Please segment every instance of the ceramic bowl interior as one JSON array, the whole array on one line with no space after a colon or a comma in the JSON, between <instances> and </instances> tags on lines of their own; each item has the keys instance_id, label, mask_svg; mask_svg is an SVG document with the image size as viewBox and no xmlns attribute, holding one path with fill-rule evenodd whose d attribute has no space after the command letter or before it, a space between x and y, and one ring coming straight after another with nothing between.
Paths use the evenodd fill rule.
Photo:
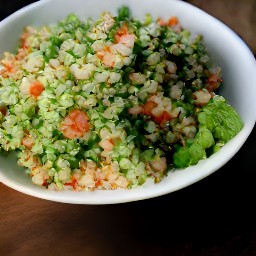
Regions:
<instances>
[{"instance_id":1,"label":"ceramic bowl interior","mask_svg":"<svg viewBox=\"0 0 256 256\"><path fill-rule=\"evenodd\" d=\"M79 204L108 204L121 203L146 199L163 195L181 189L206 177L219 169L233 157L242 146L252 131L256 118L256 68L255 59L250 50L237 34L218 20L199 9L185 2L177 0L170 1L162 0L91 0L42 0L21 9L4 20L0 24L0 52L1 58L4 51L14 51L17 46L19 36L26 25L39 25L55 23L64 18L70 13L76 13L83 19L90 17L97 19L101 13L106 10L116 14L118 8L124 4L130 7L134 17L143 18L146 13L151 13L154 18L160 17L165 18L176 15L183 26L188 29L194 34L202 34L213 60L221 66L223 74L224 85L220 92L239 113L244 123L244 127L240 133L230 141L219 151L207 159L201 160L198 164L179 171L170 173L162 182L155 184L149 180L142 186L132 190L95 191L91 192L53 192L32 184L30 178L25 174L24 169L17 166L15 153L7 154L0 154L0 180L9 187L26 194L40 198L60 202Z\"/></svg>"}]
</instances>

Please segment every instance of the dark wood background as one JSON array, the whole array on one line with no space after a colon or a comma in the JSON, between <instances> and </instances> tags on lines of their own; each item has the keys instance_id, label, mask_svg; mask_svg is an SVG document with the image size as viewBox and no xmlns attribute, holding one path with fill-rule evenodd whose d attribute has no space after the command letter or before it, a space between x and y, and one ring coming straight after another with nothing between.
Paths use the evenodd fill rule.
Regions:
<instances>
[{"instance_id":1,"label":"dark wood background","mask_svg":"<svg viewBox=\"0 0 256 256\"><path fill-rule=\"evenodd\" d=\"M256 153L256 129L255 127L249 138L241 149L225 166L205 179L179 191L157 198L123 204L94 206L90 205L75 205L52 202L28 196L0 184L0 256L41 255L60 255L113 256L138 255L205 256L256 256L256 167L255 159ZM256 6L256 0L246 0L242 1L232 0L193 0L188 1L223 21L242 37L254 53L256 53L256 24L255 20ZM4 18L18 9L34 1L19 1L11 0L0 2L0 19Z\"/></svg>"}]
</instances>

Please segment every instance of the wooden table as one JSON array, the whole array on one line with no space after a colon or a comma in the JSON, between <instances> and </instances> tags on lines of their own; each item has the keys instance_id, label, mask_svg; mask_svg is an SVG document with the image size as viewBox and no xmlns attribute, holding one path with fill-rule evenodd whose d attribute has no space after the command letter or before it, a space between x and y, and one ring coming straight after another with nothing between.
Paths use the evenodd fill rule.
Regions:
<instances>
[{"instance_id":1,"label":"wooden table","mask_svg":"<svg viewBox=\"0 0 256 256\"><path fill-rule=\"evenodd\" d=\"M241 149L224 167L205 179L179 191L153 199L123 204L94 206L90 205L75 205L52 202L32 197L21 193L0 184L0 256L47 255L64 255L109 256L138 255L207 256L247 256L256 255L256 212L255 208L256 184L255 158L256 146L256 129L255 127L249 138ZM229 0L201 1L189 1L224 21L242 36L255 53L255 33L250 14L256 2L252 0L244 1ZM1 2L0 13L2 19L20 7L34 1L10 1ZM231 9L223 8L226 3ZM236 14L234 19L234 9Z\"/></svg>"}]
</instances>

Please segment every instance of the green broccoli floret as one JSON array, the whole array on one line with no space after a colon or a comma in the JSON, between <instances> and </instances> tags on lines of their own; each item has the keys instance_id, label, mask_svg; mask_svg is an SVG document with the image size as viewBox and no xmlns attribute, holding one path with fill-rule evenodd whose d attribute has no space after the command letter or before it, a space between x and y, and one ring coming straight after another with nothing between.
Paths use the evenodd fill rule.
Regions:
<instances>
[{"instance_id":1,"label":"green broccoli floret","mask_svg":"<svg viewBox=\"0 0 256 256\"><path fill-rule=\"evenodd\" d=\"M130 18L131 14L130 9L126 6L122 6L122 7L118 9L118 20L121 20L119 21L124 20Z\"/></svg>"},{"instance_id":2,"label":"green broccoli floret","mask_svg":"<svg viewBox=\"0 0 256 256\"><path fill-rule=\"evenodd\" d=\"M184 168L196 164L200 160L207 157L206 150L210 149L211 154L219 150L221 147L235 136L236 136L243 126L243 123L240 117L233 107L230 106L223 97L219 96L215 96L211 102L204 106L198 114L199 129L194 139L192 140L186 140L185 146L176 146L176 150L173 157L174 163L175 168Z\"/></svg>"},{"instance_id":3,"label":"green broccoli floret","mask_svg":"<svg viewBox=\"0 0 256 256\"><path fill-rule=\"evenodd\" d=\"M174 166L178 168L184 168L188 166L196 164L198 161L206 157L206 153L202 146L196 142L190 145L187 145L183 147L179 147L175 153L173 157L174 162Z\"/></svg>"},{"instance_id":4,"label":"green broccoli floret","mask_svg":"<svg viewBox=\"0 0 256 256\"><path fill-rule=\"evenodd\" d=\"M174 162L174 166L178 168L183 168L192 165L196 164L200 159L206 158L206 153L205 149L210 148L215 143L211 132L206 126L202 125L200 125L197 133L195 137L195 139L186 141L186 145L183 147L180 146L176 148L176 152L174 154L173 158Z\"/></svg>"},{"instance_id":5,"label":"green broccoli floret","mask_svg":"<svg viewBox=\"0 0 256 256\"><path fill-rule=\"evenodd\" d=\"M199 123L204 125L212 132L213 136L216 141L220 141L226 143L234 137L243 127L243 123L240 117L233 107L227 103L227 102L223 97L219 96L215 96L212 101L203 107L201 111L198 115L198 119Z\"/></svg>"}]
</instances>

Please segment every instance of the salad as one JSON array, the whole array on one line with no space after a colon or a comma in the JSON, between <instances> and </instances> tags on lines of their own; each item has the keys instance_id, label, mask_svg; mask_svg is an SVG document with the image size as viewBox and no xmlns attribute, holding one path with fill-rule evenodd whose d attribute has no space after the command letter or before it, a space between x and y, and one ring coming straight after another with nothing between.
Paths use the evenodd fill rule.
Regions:
<instances>
[{"instance_id":1,"label":"salad","mask_svg":"<svg viewBox=\"0 0 256 256\"><path fill-rule=\"evenodd\" d=\"M97 189L131 189L141 185L149 178L159 183L168 173L196 164L201 160L210 157L237 134L243 128L243 122L236 111L218 92L218 88L223 85L220 67L213 63L201 35L192 36L189 30L183 28L177 17L173 16L165 20L161 18L155 20L147 13L142 21L132 16L129 7L121 6L116 17L106 10L96 21L90 19L82 20L75 14L71 14L57 24L38 27L27 26L20 38L20 45L15 53L7 52L1 61L0 70L0 151L17 151L17 162L31 178L33 183L51 190L64 190L89 191Z\"/></svg>"}]
</instances>

